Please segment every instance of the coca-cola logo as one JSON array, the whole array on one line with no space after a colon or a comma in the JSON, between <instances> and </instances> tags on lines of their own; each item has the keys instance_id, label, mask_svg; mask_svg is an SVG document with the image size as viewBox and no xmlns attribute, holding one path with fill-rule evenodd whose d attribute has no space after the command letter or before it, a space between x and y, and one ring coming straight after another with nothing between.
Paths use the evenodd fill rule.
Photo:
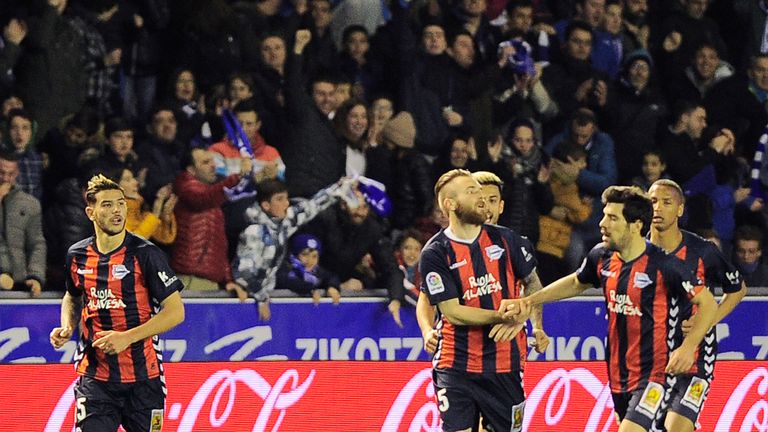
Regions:
<instances>
[{"instance_id":1,"label":"coca-cola logo","mask_svg":"<svg viewBox=\"0 0 768 432\"><path fill-rule=\"evenodd\" d=\"M723 408L715 429L716 431L763 432L768 432L768 403L765 398L768 391L768 369L760 367L747 374L731 394L730 398ZM757 385L757 395L761 397L744 413L745 401L754 400L756 395L750 393Z\"/></svg>"},{"instance_id":2,"label":"coca-cola logo","mask_svg":"<svg viewBox=\"0 0 768 432\"><path fill-rule=\"evenodd\" d=\"M410 380L400 391L390 408L381 429L382 432L406 430L411 432L432 431L439 431L439 414L438 407L434 400L434 387L432 383L432 368L427 368L415 374ZM418 409L409 423L405 413L412 411L414 407ZM429 400L425 402L417 397L420 391Z\"/></svg>"}]
</instances>

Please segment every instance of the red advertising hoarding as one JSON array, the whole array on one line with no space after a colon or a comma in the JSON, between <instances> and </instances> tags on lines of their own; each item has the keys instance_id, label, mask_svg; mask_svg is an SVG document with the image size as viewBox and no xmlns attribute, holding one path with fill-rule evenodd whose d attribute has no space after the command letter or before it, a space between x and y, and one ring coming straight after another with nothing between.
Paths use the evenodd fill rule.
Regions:
<instances>
[{"instance_id":1,"label":"red advertising hoarding","mask_svg":"<svg viewBox=\"0 0 768 432\"><path fill-rule=\"evenodd\" d=\"M346 431L439 431L437 407L431 382L431 368L427 362L214 362L208 363L172 363L165 366L169 386L164 431L314 431L323 430ZM525 431L578 431L601 432L616 431L604 362L529 362L525 375L525 385L528 396L525 413ZM72 390L74 372L71 365L1 365L0 370L0 431L71 431L74 406ZM756 361L722 361L717 364L715 382L709 395L701 420L704 431L768 432L768 364Z\"/></svg>"}]
</instances>

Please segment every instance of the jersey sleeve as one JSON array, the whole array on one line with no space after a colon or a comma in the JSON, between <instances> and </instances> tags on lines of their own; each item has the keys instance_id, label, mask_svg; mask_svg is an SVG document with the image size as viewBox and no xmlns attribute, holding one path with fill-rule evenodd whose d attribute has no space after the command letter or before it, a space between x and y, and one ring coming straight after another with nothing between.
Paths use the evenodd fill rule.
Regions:
<instances>
[{"instance_id":1,"label":"jersey sleeve","mask_svg":"<svg viewBox=\"0 0 768 432\"><path fill-rule=\"evenodd\" d=\"M182 291L184 286L170 266L164 253L153 245L145 245L141 250L141 266L145 283L152 297L160 303L173 293L177 291Z\"/></svg>"},{"instance_id":2,"label":"jersey sleeve","mask_svg":"<svg viewBox=\"0 0 768 432\"><path fill-rule=\"evenodd\" d=\"M537 261L534 252L535 250L529 240L510 231L507 231L507 239L509 243L509 251L514 273L518 279L525 279L533 272L537 265Z\"/></svg>"},{"instance_id":3,"label":"jersey sleeve","mask_svg":"<svg viewBox=\"0 0 768 432\"><path fill-rule=\"evenodd\" d=\"M76 284L74 278L78 277L77 273L78 267L76 263L74 254L72 252L68 252L66 258L65 265L66 269L65 288L68 293L73 296L78 297L82 296L83 292Z\"/></svg>"},{"instance_id":4,"label":"jersey sleeve","mask_svg":"<svg viewBox=\"0 0 768 432\"><path fill-rule=\"evenodd\" d=\"M583 284L588 284L594 287L600 287L601 283L599 269L600 258L603 254L604 249L601 245L597 245L592 249L584 259L580 267L576 271L578 281Z\"/></svg>"},{"instance_id":5,"label":"jersey sleeve","mask_svg":"<svg viewBox=\"0 0 768 432\"><path fill-rule=\"evenodd\" d=\"M711 286L720 286L724 293L732 293L740 291L743 279L740 273L733 264L726 260L722 253L714 244L708 243L705 252L703 255L705 269L706 283Z\"/></svg>"},{"instance_id":6,"label":"jersey sleeve","mask_svg":"<svg viewBox=\"0 0 768 432\"><path fill-rule=\"evenodd\" d=\"M436 305L443 301L460 297L460 290L451 274L449 266L445 257L440 254L434 244L424 250L420 259L419 268L422 275L424 275L420 290L428 296L431 305Z\"/></svg>"},{"instance_id":7,"label":"jersey sleeve","mask_svg":"<svg viewBox=\"0 0 768 432\"><path fill-rule=\"evenodd\" d=\"M704 281L697 276L695 271L687 269L684 263L676 257L669 255L665 261L665 265L662 273L668 290L672 293L688 299L692 299L706 288Z\"/></svg>"}]
</instances>

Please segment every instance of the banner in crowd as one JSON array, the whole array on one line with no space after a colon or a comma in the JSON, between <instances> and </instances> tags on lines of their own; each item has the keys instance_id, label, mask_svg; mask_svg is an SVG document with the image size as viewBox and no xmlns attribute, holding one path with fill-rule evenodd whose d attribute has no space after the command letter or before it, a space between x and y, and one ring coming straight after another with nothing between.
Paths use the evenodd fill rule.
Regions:
<instances>
[{"instance_id":1,"label":"banner in crowd","mask_svg":"<svg viewBox=\"0 0 768 432\"><path fill-rule=\"evenodd\" d=\"M422 341L412 307L404 306L401 310L403 329L396 325L387 308L387 302L380 299L346 298L338 305L323 303L316 306L304 299L275 299L272 305L272 319L267 322L259 321L254 303L239 304L236 300L186 299L186 321L161 337L167 361L322 360L429 360L422 348ZM76 345L75 341L68 342L61 350L54 350L49 343L49 333L60 321L60 302L51 300L29 301L7 301L0 301L0 363L70 363L73 357ZM593 297L575 299L546 305L544 315L545 330L553 340L545 354L530 351L529 360L601 360L605 358L604 342L606 329L605 306L601 299ZM764 360L768 355L768 298L748 298L717 327L721 359L748 360Z\"/></svg>"},{"instance_id":2,"label":"banner in crowd","mask_svg":"<svg viewBox=\"0 0 768 432\"><path fill-rule=\"evenodd\" d=\"M430 432L439 430L439 413L431 380L431 367L427 362L313 362L221 362L168 364L166 368L168 394L163 431L167 432L216 431L220 432L303 431L334 430L341 431ZM536 362L528 364L525 374L527 399L523 422L523 431L556 431L613 432L617 431L604 362ZM67 365L0 365L0 378L5 390L0 393L0 406L4 407L0 431L36 431L55 432L72 430L75 405L73 390L75 371ZM700 419L702 430L720 432L768 430L768 371L765 361L725 361L716 363L715 379Z\"/></svg>"}]
</instances>

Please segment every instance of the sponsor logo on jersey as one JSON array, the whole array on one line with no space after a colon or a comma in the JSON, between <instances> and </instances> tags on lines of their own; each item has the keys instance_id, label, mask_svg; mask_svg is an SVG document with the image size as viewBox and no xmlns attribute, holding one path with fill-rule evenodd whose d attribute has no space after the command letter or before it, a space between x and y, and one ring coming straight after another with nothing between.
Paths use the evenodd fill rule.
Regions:
<instances>
[{"instance_id":1,"label":"sponsor logo on jersey","mask_svg":"<svg viewBox=\"0 0 768 432\"><path fill-rule=\"evenodd\" d=\"M77 268L76 273L80 275L89 275L94 273L94 270L91 268Z\"/></svg>"},{"instance_id":2,"label":"sponsor logo on jersey","mask_svg":"<svg viewBox=\"0 0 768 432\"><path fill-rule=\"evenodd\" d=\"M425 280L429 293L433 295L441 293L445 291L445 287L441 277L438 273L434 272L429 272L426 276Z\"/></svg>"},{"instance_id":3,"label":"sponsor logo on jersey","mask_svg":"<svg viewBox=\"0 0 768 432\"><path fill-rule=\"evenodd\" d=\"M462 259L462 260L455 263L451 264L449 268L452 270L455 269L459 268L467 264L467 260L466 259Z\"/></svg>"},{"instance_id":4,"label":"sponsor logo on jersey","mask_svg":"<svg viewBox=\"0 0 768 432\"><path fill-rule=\"evenodd\" d=\"M611 290L609 294L608 310L616 314L620 314L630 316L643 316L640 308L633 304L632 300L628 294L616 294L616 290Z\"/></svg>"},{"instance_id":5,"label":"sponsor logo on jersey","mask_svg":"<svg viewBox=\"0 0 768 432\"><path fill-rule=\"evenodd\" d=\"M469 300L483 296L492 294L496 292L500 292L502 289L501 285L492 274L488 273L488 274L476 278L473 276L468 278L469 287L465 291L463 295L463 300Z\"/></svg>"},{"instance_id":6,"label":"sponsor logo on jersey","mask_svg":"<svg viewBox=\"0 0 768 432\"><path fill-rule=\"evenodd\" d=\"M177 276L175 274L171 277L168 276L165 271L159 271L157 274L160 279L164 284L166 288L168 287L177 280Z\"/></svg>"},{"instance_id":7,"label":"sponsor logo on jersey","mask_svg":"<svg viewBox=\"0 0 768 432\"><path fill-rule=\"evenodd\" d=\"M116 309L125 308L126 306L122 299L115 296L110 289L98 289L94 287L89 288L90 298L88 302L87 307L92 310L107 309Z\"/></svg>"},{"instance_id":8,"label":"sponsor logo on jersey","mask_svg":"<svg viewBox=\"0 0 768 432\"><path fill-rule=\"evenodd\" d=\"M602 269L601 271L601 275L604 277L608 278L612 278L616 277L616 272L612 271L607 271L609 270Z\"/></svg>"}]
</instances>

